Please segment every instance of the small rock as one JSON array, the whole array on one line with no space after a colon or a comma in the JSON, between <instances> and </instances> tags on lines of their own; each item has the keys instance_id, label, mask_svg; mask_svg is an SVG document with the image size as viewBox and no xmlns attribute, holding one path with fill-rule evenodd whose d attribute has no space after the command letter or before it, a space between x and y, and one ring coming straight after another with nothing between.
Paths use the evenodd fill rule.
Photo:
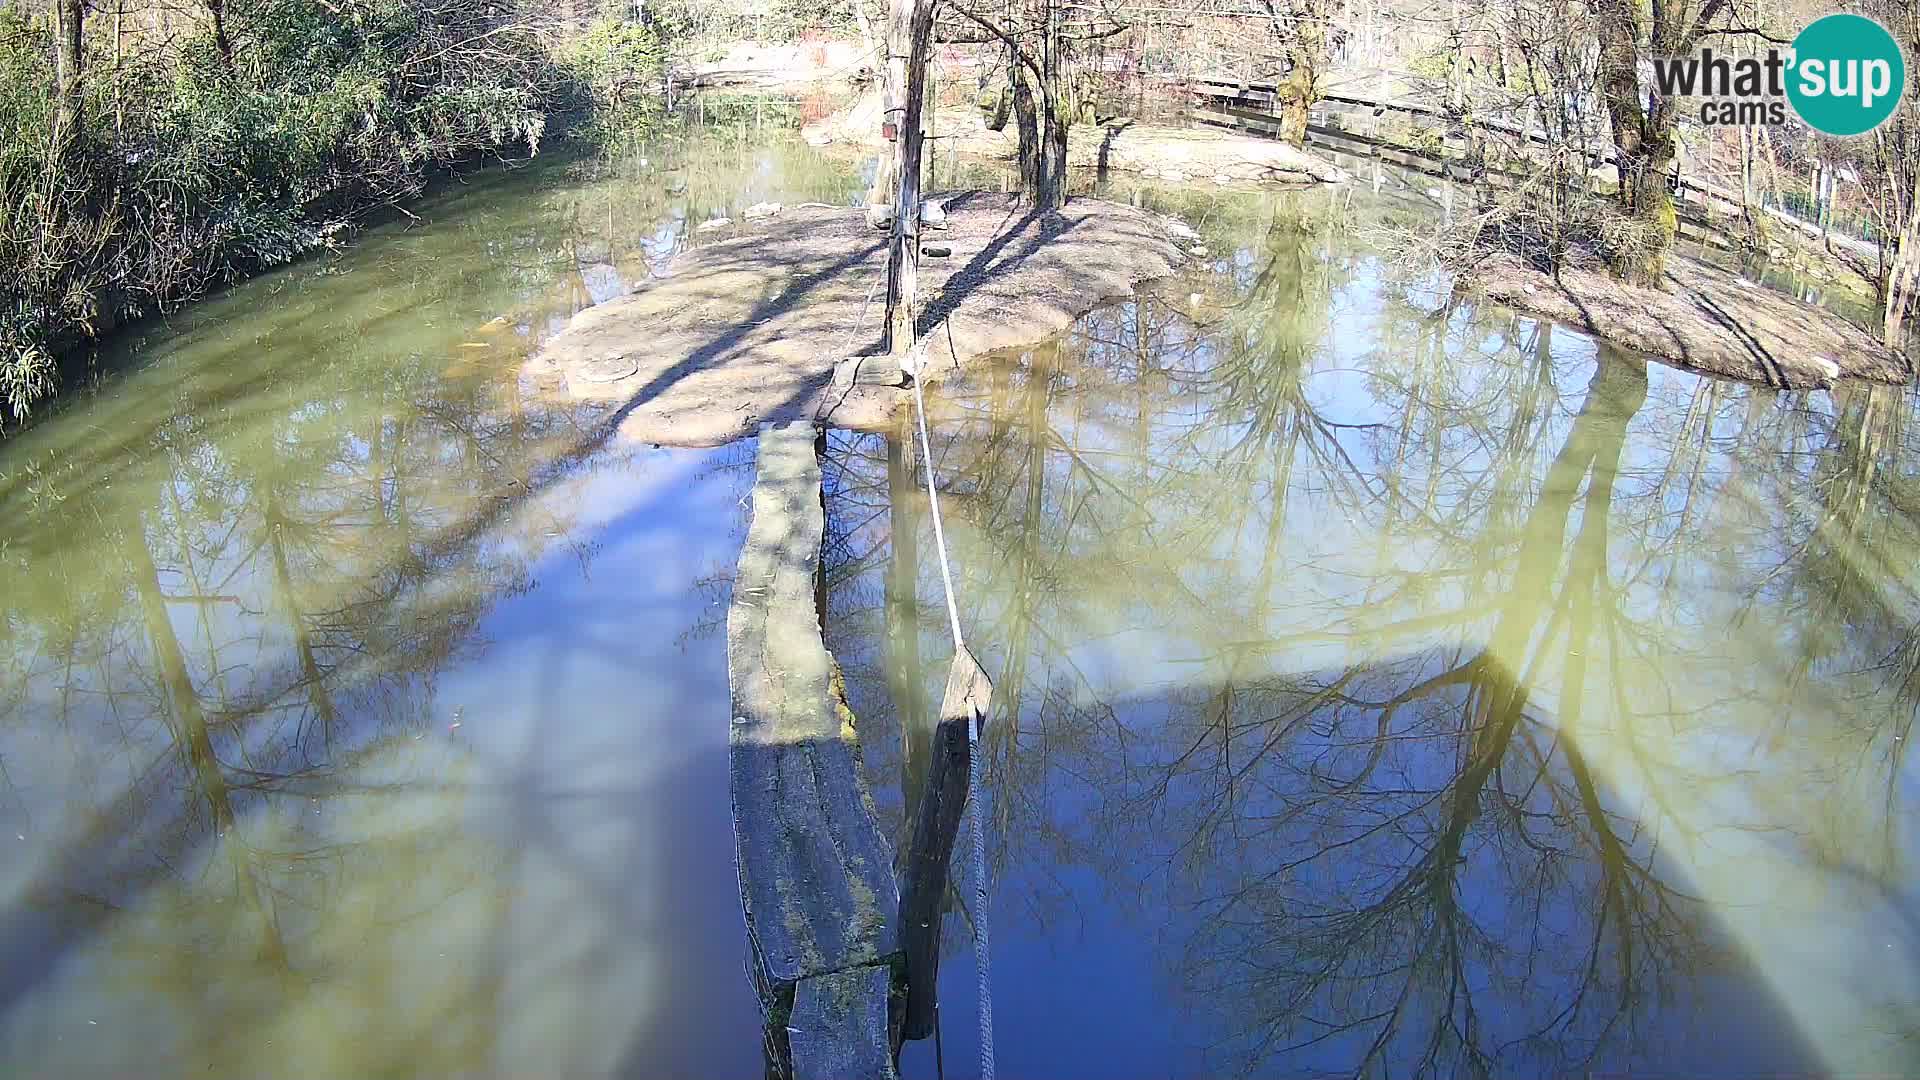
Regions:
<instances>
[{"instance_id":1,"label":"small rock","mask_svg":"<svg viewBox=\"0 0 1920 1080\"><path fill-rule=\"evenodd\" d=\"M1189 250L1192 255L1203 257L1208 254L1208 249L1203 245L1193 245Z\"/></svg>"},{"instance_id":2,"label":"small rock","mask_svg":"<svg viewBox=\"0 0 1920 1080\"><path fill-rule=\"evenodd\" d=\"M1829 358L1822 356L1812 357L1810 363L1829 380L1838 378L1842 370L1839 364Z\"/></svg>"},{"instance_id":3,"label":"small rock","mask_svg":"<svg viewBox=\"0 0 1920 1080\"><path fill-rule=\"evenodd\" d=\"M1226 174L1222 173L1213 175L1214 183L1221 185L1229 185L1233 182L1233 178Z\"/></svg>"},{"instance_id":4,"label":"small rock","mask_svg":"<svg viewBox=\"0 0 1920 1080\"><path fill-rule=\"evenodd\" d=\"M906 384L906 374L900 363L886 356L857 356L840 361L836 366L835 379L840 382L857 385L876 385L898 387Z\"/></svg>"},{"instance_id":5,"label":"small rock","mask_svg":"<svg viewBox=\"0 0 1920 1080\"><path fill-rule=\"evenodd\" d=\"M758 220L774 216L780 213L783 207L780 203L762 202L749 207L742 214L748 220Z\"/></svg>"},{"instance_id":6,"label":"small rock","mask_svg":"<svg viewBox=\"0 0 1920 1080\"><path fill-rule=\"evenodd\" d=\"M732 225L731 219L726 217L716 217L702 223L696 227L696 232L705 233Z\"/></svg>"},{"instance_id":7,"label":"small rock","mask_svg":"<svg viewBox=\"0 0 1920 1080\"><path fill-rule=\"evenodd\" d=\"M1185 182L1188 178L1185 173L1177 170L1169 170L1161 173L1161 178L1166 181L1178 183Z\"/></svg>"},{"instance_id":8,"label":"small rock","mask_svg":"<svg viewBox=\"0 0 1920 1080\"><path fill-rule=\"evenodd\" d=\"M637 364L621 352L592 359L577 365L571 373L572 377L587 383L611 383L634 375L637 371Z\"/></svg>"},{"instance_id":9,"label":"small rock","mask_svg":"<svg viewBox=\"0 0 1920 1080\"><path fill-rule=\"evenodd\" d=\"M940 244L922 245L921 252L924 256L932 258L947 258L953 253L950 245Z\"/></svg>"}]
</instances>

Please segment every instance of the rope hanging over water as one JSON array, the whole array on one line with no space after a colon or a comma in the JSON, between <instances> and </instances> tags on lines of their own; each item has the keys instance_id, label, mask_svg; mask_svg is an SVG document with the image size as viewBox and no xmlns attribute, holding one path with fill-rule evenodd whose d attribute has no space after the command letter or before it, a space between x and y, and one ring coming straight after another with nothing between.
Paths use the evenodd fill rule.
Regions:
<instances>
[{"instance_id":1,"label":"rope hanging over water","mask_svg":"<svg viewBox=\"0 0 1920 1080\"><path fill-rule=\"evenodd\" d=\"M979 710L969 710L967 731L969 750L968 797L971 819L971 874L974 885L973 924L978 996L981 1073L983 1080L995 1080L995 1062L988 920L984 813L981 789L982 759L979 744ZM913 377L915 411L946 606L955 648L955 665L971 664L976 672L981 668L964 643L938 501L920 375L926 348L922 341L905 357L903 365Z\"/></svg>"}]
</instances>

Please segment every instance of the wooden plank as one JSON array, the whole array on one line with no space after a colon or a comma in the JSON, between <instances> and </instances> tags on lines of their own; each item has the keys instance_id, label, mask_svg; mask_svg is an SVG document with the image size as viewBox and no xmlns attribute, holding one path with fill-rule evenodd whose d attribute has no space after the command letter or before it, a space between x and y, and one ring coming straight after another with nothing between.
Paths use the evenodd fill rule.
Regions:
<instances>
[{"instance_id":1,"label":"wooden plank","mask_svg":"<svg viewBox=\"0 0 1920 1080\"><path fill-rule=\"evenodd\" d=\"M811 424L762 426L751 522L741 555L728 617L727 648L731 694L730 775L740 888L758 984L770 1019L779 1021L784 1003L797 1004L798 983L855 968L890 965L898 954L898 896L892 874L892 853L873 816L853 730L831 685L832 662L823 642L814 591L824 524L821 473ZM872 1033L848 1029L839 1034L851 1047Z\"/></svg>"},{"instance_id":2,"label":"wooden plank","mask_svg":"<svg viewBox=\"0 0 1920 1080\"><path fill-rule=\"evenodd\" d=\"M1281 122L1279 117L1268 111L1249 109L1232 106L1214 106L1212 111L1222 113L1231 118L1256 124L1271 125L1277 125Z\"/></svg>"},{"instance_id":3,"label":"wooden plank","mask_svg":"<svg viewBox=\"0 0 1920 1080\"><path fill-rule=\"evenodd\" d=\"M1274 83L1244 80L1236 77L1222 76L1201 76L1186 80L1190 86L1200 86L1235 94L1245 93L1250 91L1271 94L1277 93L1278 85Z\"/></svg>"},{"instance_id":4,"label":"wooden plank","mask_svg":"<svg viewBox=\"0 0 1920 1080\"><path fill-rule=\"evenodd\" d=\"M1194 90L1193 95L1207 105L1235 105L1269 110L1278 99L1276 94L1257 90L1241 92Z\"/></svg>"},{"instance_id":5,"label":"wooden plank","mask_svg":"<svg viewBox=\"0 0 1920 1080\"><path fill-rule=\"evenodd\" d=\"M1256 119L1210 110L1195 110L1192 115L1201 121L1221 126L1249 131L1255 134L1278 138L1280 122L1278 117L1267 117L1263 119Z\"/></svg>"},{"instance_id":6,"label":"wooden plank","mask_svg":"<svg viewBox=\"0 0 1920 1080\"><path fill-rule=\"evenodd\" d=\"M1392 112L1451 122L1443 110L1411 102L1369 98L1348 94L1325 93L1320 96L1315 107L1329 114L1346 115L1349 109L1370 112ZM1693 195L1738 207L1742 200L1740 193L1702 178L1681 175L1678 179L1677 202ZM1476 120L1475 126L1488 131L1521 138L1533 145L1550 146L1552 141L1548 133L1539 128L1527 129L1513 122L1484 117ZM1818 226L1773 207L1762 207L1761 212L1811 235L1819 235ZM1316 129L1309 130L1357 141L1366 141L1382 147L1391 146L1403 152L1413 152L1411 147L1369 140L1346 131ZM1610 147L1600 150L1600 159L1594 167L1615 165L1618 151ZM1835 238L1856 250L1872 253L1872 246L1850 238ZM1382 160L1394 160L1386 154L1381 154ZM1431 171L1429 166L1419 166L1424 171Z\"/></svg>"},{"instance_id":7,"label":"wooden plank","mask_svg":"<svg viewBox=\"0 0 1920 1080\"><path fill-rule=\"evenodd\" d=\"M1345 104L1364 108L1368 110L1382 110L1428 117L1440 117L1444 115L1443 111L1437 108L1410 102L1363 98L1350 95L1320 94L1319 100Z\"/></svg>"},{"instance_id":8,"label":"wooden plank","mask_svg":"<svg viewBox=\"0 0 1920 1080\"><path fill-rule=\"evenodd\" d=\"M1468 144L1450 131L1441 135L1442 154L1436 154L1368 134L1324 123L1309 125L1309 131L1321 144L1342 153L1381 160L1433 176L1446 177L1460 171L1457 164L1464 159ZM1452 121L1443 110L1415 103L1337 94L1322 94L1313 107L1325 119L1392 112L1421 118ZM1193 116L1204 122L1266 134L1277 134L1278 118L1269 113L1218 102L1196 109ZM1738 194L1682 176L1679 181L1676 201L1683 206L1690 193L1738 206ZM1524 131L1518 124L1483 118L1476 121L1476 128L1514 136L1524 136L1532 143L1546 145L1549 141L1544 131ZM1190 86L1231 87L1242 85L1222 80L1190 80ZM1489 168L1489 174L1497 179L1520 180L1520 174ZM1764 211L1791 224L1801 223L1772 207ZM1605 163L1612 163L1612 152L1605 152ZM1682 210L1682 220L1693 220Z\"/></svg>"},{"instance_id":9,"label":"wooden plank","mask_svg":"<svg viewBox=\"0 0 1920 1080\"><path fill-rule=\"evenodd\" d=\"M902 1038L922 1039L932 1035L936 1019L940 927L950 880L951 857L967 800L971 750L968 740L969 721L984 726L993 686L970 652L961 648L951 665L924 787L916 810L914 832L901 882L901 922L905 959L907 994Z\"/></svg>"},{"instance_id":10,"label":"wooden plank","mask_svg":"<svg viewBox=\"0 0 1920 1080\"><path fill-rule=\"evenodd\" d=\"M1437 177L1446 175L1445 163L1433 157L1399 146L1353 133L1311 124L1308 130L1310 139L1332 149L1362 157L1376 158L1384 162L1424 174ZM1338 143L1344 143L1359 149L1347 149Z\"/></svg>"}]
</instances>

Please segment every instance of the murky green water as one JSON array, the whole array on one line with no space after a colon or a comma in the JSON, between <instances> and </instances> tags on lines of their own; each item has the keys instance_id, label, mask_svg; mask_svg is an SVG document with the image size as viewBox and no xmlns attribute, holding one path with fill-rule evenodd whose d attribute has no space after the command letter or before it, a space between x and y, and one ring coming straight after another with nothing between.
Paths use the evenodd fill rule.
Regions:
<instances>
[{"instance_id":1,"label":"murky green water","mask_svg":"<svg viewBox=\"0 0 1920 1080\"><path fill-rule=\"evenodd\" d=\"M1920 1012L1908 735L1920 696L1915 557L1920 471L1912 395L1883 389L1783 395L1651 367L1566 331L1395 285L1369 239L1374 222L1429 211L1365 190L1272 196L1152 192L1203 230L1212 271L1155 297L1096 311L1066 336L934 395L934 459L973 643L998 681L989 746L999 1067L1008 1076L1536 1074L1636 1069L1736 1076L1767 1070L1910 1072ZM595 416L539 402L514 377L520 356L576 309L625 289L705 218L764 200L849 202L863 189L855 170L745 122L597 177L560 162L481 178L343 252L240 287L128 345L131 370L0 448L0 983L0 1056L21 1074L754 1076L761 1067L727 818L724 624L753 448L674 453L607 442ZM899 827L904 748L945 676L945 629L923 500L882 437L838 435L829 452L829 639L846 670L882 817ZM947 1071L972 1075L973 975L958 922L943 977ZM907 1075L933 1075L930 1048L910 1047Z\"/></svg>"}]
</instances>

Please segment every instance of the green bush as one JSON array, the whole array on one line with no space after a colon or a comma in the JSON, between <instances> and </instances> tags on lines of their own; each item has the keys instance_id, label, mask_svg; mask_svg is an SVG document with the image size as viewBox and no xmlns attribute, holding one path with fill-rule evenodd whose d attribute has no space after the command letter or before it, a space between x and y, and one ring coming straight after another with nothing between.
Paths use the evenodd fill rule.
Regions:
<instances>
[{"instance_id":1,"label":"green bush","mask_svg":"<svg viewBox=\"0 0 1920 1080\"><path fill-rule=\"evenodd\" d=\"M129 49L111 64L112 44L93 26L79 119L58 137L50 19L15 5L0 8L0 272L7 279L0 311L0 422L19 418L57 385L54 360L126 320L185 301L215 285L325 246L369 209L411 198L436 172L488 155L531 155L555 120L585 119L587 133L609 140L641 128L658 112L651 95L663 59L651 31L604 18L555 53L547 48L553 27L498 0L225 0L226 51L208 27L160 50Z\"/></svg>"},{"instance_id":2,"label":"green bush","mask_svg":"<svg viewBox=\"0 0 1920 1080\"><path fill-rule=\"evenodd\" d=\"M654 30L604 15L560 52L560 59L571 78L588 99L583 134L613 156L624 155L654 130L662 116L664 104L658 89L665 69L665 52Z\"/></svg>"}]
</instances>

